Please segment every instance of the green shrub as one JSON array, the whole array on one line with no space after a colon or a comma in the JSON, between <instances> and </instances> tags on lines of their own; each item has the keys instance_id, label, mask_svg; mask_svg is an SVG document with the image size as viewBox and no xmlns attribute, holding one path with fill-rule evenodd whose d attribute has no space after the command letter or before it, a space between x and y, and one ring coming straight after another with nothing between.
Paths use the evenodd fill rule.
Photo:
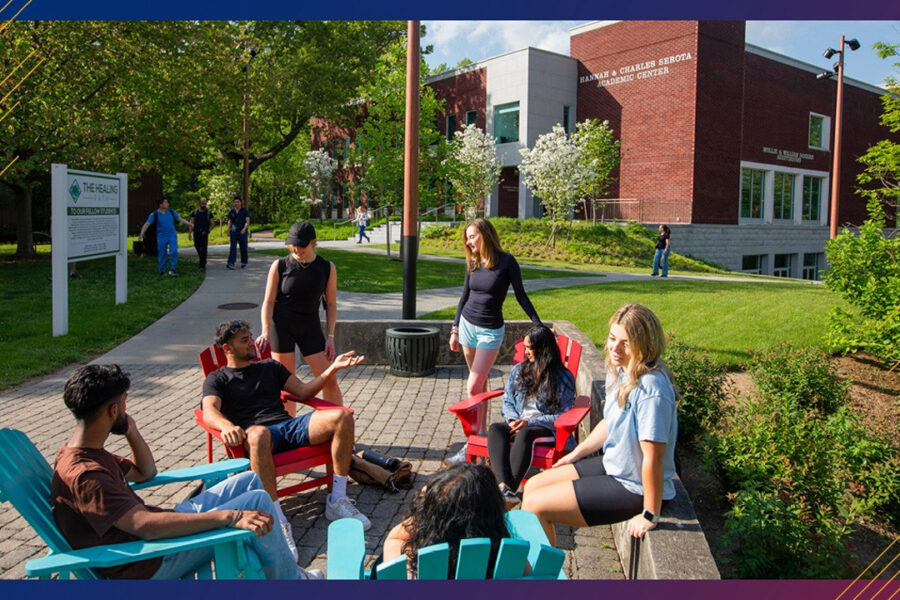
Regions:
<instances>
[{"instance_id":1,"label":"green shrub","mask_svg":"<svg viewBox=\"0 0 900 600\"><path fill-rule=\"evenodd\" d=\"M849 532L844 520L832 507L816 506L803 497L795 498L779 490L746 489L736 493L732 510L728 512L724 535L720 539L720 544L734 549L729 561L737 578L835 578L848 577L851 573L849 563L849 550L845 541Z\"/></svg>"},{"instance_id":2,"label":"green shrub","mask_svg":"<svg viewBox=\"0 0 900 600\"><path fill-rule=\"evenodd\" d=\"M726 374L723 365L704 354L700 354L692 347L682 342L670 341L667 345L665 360L672 372L680 395L678 410L679 438L685 440L694 439L705 429L715 426L721 417L724 405L728 395Z\"/></svg>"},{"instance_id":3,"label":"green shrub","mask_svg":"<svg viewBox=\"0 0 900 600\"><path fill-rule=\"evenodd\" d=\"M849 398L848 390L849 384L838 377L829 355L816 348L810 347L795 347L787 343L782 343L755 354L750 362L750 374L761 393L794 405L800 409L815 409L830 414L846 403Z\"/></svg>"},{"instance_id":4,"label":"green shrub","mask_svg":"<svg viewBox=\"0 0 900 600\"><path fill-rule=\"evenodd\" d=\"M876 437L866 430L857 417L845 408L841 408L825 423L826 435L835 442L832 451L832 459L835 476L844 488L844 500L851 517L879 517L883 518L900 525L900 450L887 440Z\"/></svg>"},{"instance_id":5,"label":"green shrub","mask_svg":"<svg viewBox=\"0 0 900 600\"><path fill-rule=\"evenodd\" d=\"M834 309L828 320L828 342L833 350L847 353L860 349L868 351L888 361L900 361L900 273L900 237L888 238L882 229L885 225L884 211L879 201L869 201L868 208L870 218L863 223L857 236L845 228L836 238L826 243L826 255L831 268L825 277L826 286L838 292L855 310Z\"/></svg>"}]
</instances>

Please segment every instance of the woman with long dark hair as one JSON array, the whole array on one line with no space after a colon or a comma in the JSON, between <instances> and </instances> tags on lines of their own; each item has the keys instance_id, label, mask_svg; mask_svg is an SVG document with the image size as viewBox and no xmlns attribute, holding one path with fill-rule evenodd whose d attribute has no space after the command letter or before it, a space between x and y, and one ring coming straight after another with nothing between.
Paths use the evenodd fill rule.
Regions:
<instances>
[{"instance_id":1,"label":"woman with long dark hair","mask_svg":"<svg viewBox=\"0 0 900 600\"><path fill-rule=\"evenodd\" d=\"M436 473L414 498L408 517L392 529L384 543L383 556L385 563L405 553L408 558L408 567L411 578L416 576L418 550L434 544L448 543L450 548L448 577L455 573L460 541L467 538L490 538L492 542L487 573L492 573L501 538L511 537L504 520L505 506L493 474L487 467L463 462L446 468Z\"/></svg>"},{"instance_id":2,"label":"woman with long dark hair","mask_svg":"<svg viewBox=\"0 0 900 600\"><path fill-rule=\"evenodd\" d=\"M531 329L524 339L525 359L513 368L503 394L502 416L506 421L492 424L488 432L488 448L491 466L507 505L515 505L520 502L516 492L530 465L535 441L542 438L555 439L554 421L573 406L575 394L574 376L563 366L554 333L543 325Z\"/></svg>"},{"instance_id":3,"label":"woman with long dark hair","mask_svg":"<svg viewBox=\"0 0 900 600\"><path fill-rule=\"evenodd\" d=\"M670 372L662 360L665 338L660 322L651 310L639 304L628 304L619 309L609 321L609 333L605 349L607 372L603 419L578 446L555 463L552 469L544 471L527 481L522 507L537 515L551 543L555 545L555 523L578 527L628 521L627 530L634 537L641 537L657 524L663 502L676 496L673 481L675 473L674 453L678 427L676 404L677 395ZM591 456L602 448L603 455Z\"/></svg>"},{"instance_id":4,"label":"woman with long dark hair","mask_svg":"<svg viewBox=\"0 0 900 600\"><path fill-rule=\"evenodd\" d=\"M519 266L515 258L502 250L497 232L490 222L482 218L477 218L466 227L463 234L466 256L466 272L463 290L451 331L449 343L451 351L457 352L462 348L469 370L466 393L470 397L485 391L489 372L497 357L505 335L505 327L502 309L510 285L512 285L517 301L535 326L542 324L524 289ZM445 460L445 465L465 461L466 451L465 445L456 455Z\"/></svg>"}]
</instances>

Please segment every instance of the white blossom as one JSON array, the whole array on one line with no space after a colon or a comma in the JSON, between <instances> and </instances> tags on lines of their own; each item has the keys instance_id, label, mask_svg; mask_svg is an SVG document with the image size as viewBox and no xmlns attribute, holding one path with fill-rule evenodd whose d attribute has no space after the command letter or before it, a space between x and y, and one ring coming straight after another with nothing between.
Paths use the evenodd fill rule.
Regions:
<instances>
[{"instance_id":1,"label":"white blossom","mask_svg":"<svg viewBox=\"0 0 900 600\"><path fill-rule=\"evenodd\" d=\"M497 156L493 137L485 135L483 131L471 123L464 130L455 132L450 157L443 162L451 166L448 177L460 201L469 212L474 212L483 207L484 199L498 183L501 169L501 164Z\"/></svg>"},{"instance_id":2,"label":"white blossom","mask_svg":"<svg viewBox=\"0 0 900 600\"><path fill-rule=\"evenodd\" d=\"M325 196L329 190L333 175L338 166L338 162L328 154L324 147L320 149L308 152L303 162L305 177L297 183L306 187L312 194L314 198L320 198Z\"/></svg>"}]
</instances>

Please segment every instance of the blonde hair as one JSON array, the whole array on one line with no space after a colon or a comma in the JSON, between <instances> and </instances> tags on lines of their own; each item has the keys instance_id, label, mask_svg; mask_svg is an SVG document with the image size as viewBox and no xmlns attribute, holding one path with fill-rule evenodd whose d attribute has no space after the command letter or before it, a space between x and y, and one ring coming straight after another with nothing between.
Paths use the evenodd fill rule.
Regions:
<instances>
[{"instance_id":1,"label":"blonde hair","mask_svg":"<svg viewBox=\"0 0 900 600\"><path fill-rule=\"evenodd\" d=\"M628 337L630 358L628 363L624 368L623 380L619 384L617 392L617 400L620 407L624 407L630 392L636 387L641 376L652 371L662 370L674 387L673 378L661 358L665 347L665 336L660 321L652 311L643 305L633 303L622 306L609 320L609 329L615 324L621 325ZM607 377L607 385L611 387L620 375L611 368L608 343L604 348L608 372Z\"/></svg>"},{"instance_id":2,"label":"blonde hair","mask_svg":"<svg viewBox=\"0 0 900 600\"><path fill-rule=\"evenodd\" d=\"M467 272L471 274L475 270L480 266L483 260L485 264L485 267L489 269L495 266L502 250L497 232L493 225L485 219L481 218L477 218L463 228L462 237L466 254L466 258ZM477 232L481 235L481 246L477 252L472 252L467 243L467 230L471 227L475 228Z\"/></svg>"}]
</instances>

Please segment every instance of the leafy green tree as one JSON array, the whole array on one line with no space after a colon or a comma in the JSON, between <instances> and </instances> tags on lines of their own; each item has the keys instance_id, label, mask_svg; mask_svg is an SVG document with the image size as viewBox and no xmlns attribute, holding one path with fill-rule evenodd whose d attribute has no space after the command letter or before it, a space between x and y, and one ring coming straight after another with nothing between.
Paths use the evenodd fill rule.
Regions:
<instances>
[{"instance_id":1,"label":"leafy green tree","mask_svg":"<svg viewBox=\"0 0 900 600\"><path fill-rule=\"evenodd\" d=\"M856 191L867 199L868 220L863 223L857 236L845 229L825 246L830 269L825 277L826 285L841 294L854 309L834 308L828 319L828 340L833 349L844 352L866 350L885 360L900 363L900 239L888 237L885 233L889 210L896 217L897 204L900 197L900 144L888 139L876 143L858 160L866 166L856 179L863 186ZM884 109L880 122L893 134L900 132L900 101L889 93L882 97ZM900 46L880 43L874 45L882 58L897 56ZM900 84L890 77L886 83L890 92L900 92Z\"/></svg>"},{"instance_id":2,"label":"leafy green tree","mask_svg":"<svg viewBox=\"0 0 900 600\"><path fill-rule=\"evenodd\" d=\"M349 164L359 170L360 176L356 187L381 206L398 206L403 202L406 62L406 41L395 41L381 58L375 68L367 85L363 86L366 116L357 132L355 147L350 151ZM422 207L436 205L440 190L440 183L446 174L443 162L449 147L435 124L436 116L442 108L442 103L436 99L433 89L425 86L423 77L420 81L419 148L419 202ZM419 73L426 72L423 65Z\"/></svg>"},{"instance_id":3,"label":"leafy green tree","mask_svg":"<svg viewBox=\"0 0 900 600\"><path fill-rule=\"evenodd\" d=\"M620 141L614 139L613 134L608 121L600 121L596 119L590 119L576 124L576 131L573 135L573 139L580 152L579 160L582 170L586 175L579 190L584 206L584 217L588 216L588 204L593 205L594 201L605 194L609 186L615 180L610 174L620 162Z\"/></svg>"}]
</instances>

